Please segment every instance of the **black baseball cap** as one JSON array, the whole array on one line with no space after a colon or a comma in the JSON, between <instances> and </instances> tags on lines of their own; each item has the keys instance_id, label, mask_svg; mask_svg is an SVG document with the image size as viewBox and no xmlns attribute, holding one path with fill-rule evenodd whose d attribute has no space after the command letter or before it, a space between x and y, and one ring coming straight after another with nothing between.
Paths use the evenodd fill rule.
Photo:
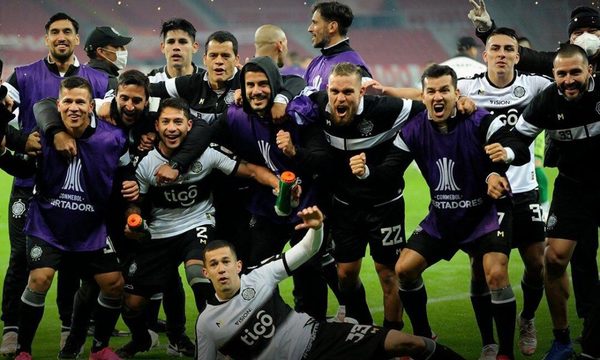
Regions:
<instances>
[{"instance_id":1,"label":"black baseball cap","mask_svg":"<svg viewBox=\"0 0 600 360\"><path fill-rule=\"evenodd\" d=\"M480 44L475 41L476 40L471 37L467 36L466 37L462 37L458 39L457 44L457 49L461 50L465 50L474 47L480 47Z\"/></svg>"},{"instance_id":2,"label":"black baseball cap","mask_svg":"<svg viewBox=\"0 0 600 360\"><path fill-rule=\"evenodd\" d=\"M94 51L96 48L111 45L116 47L120 46L124 46L130 43L133 38L124 36L117 32L114 28L106 26L102 26L100 27L96 27L88 37L86 41L84 51Z\"/></svg>"},{"instance_id":3,"label":"black baseball cap","mask_svg":"<svg viewBox=\"0 0 600 360\"><path fill-rule=\"evenodd\" d=\"M600 29L600 16L599 12L595 9L590 7L584 6L579 6L572 11L568 27L568 32L570 36L575 30L583 28L593 28Z\"/></svg>"}]
</instances>

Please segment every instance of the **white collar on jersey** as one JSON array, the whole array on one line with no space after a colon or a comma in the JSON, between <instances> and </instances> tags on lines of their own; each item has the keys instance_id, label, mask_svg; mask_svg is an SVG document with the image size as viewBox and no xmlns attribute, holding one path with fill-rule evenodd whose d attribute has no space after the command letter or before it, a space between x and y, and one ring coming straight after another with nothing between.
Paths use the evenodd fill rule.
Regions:
<instances>
[{"instance_id":1,"label":"white collar on jersey","mask_svg":"<svg viewBox=\"0 0 600 360\"><path fill-rule=\"evenodd\" d=\"M358 108L356 114L357 115L363 114L362 113L364 109L364 96L362 96L359 102ZM326 112L331 113L331 107L329 103L329 101L326 106Z\"/></svg>"},{"instance_id":2,"label":"white collar on jersey","mask_svg":"<svg viewBox=\"0 0 600 360\"><path fill-rule=\"evenodd\" d=\"M335 46L339 44L348 40L350 39L347 37L344 38L340 41L335 44L328 46L322 49L325 50L326 50Z\"/></svg>"}]
</instances>

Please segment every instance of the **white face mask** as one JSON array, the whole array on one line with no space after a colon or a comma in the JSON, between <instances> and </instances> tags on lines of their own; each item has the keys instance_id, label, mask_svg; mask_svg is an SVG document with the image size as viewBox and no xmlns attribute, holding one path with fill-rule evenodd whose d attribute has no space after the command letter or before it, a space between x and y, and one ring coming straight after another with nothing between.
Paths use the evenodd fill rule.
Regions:
<instances>
[{"instance_id":1,"label":"white face mask","mask_svg":"<svg viewBox=\"0 0 600 360\"><path fill-rule=\"evenodd\" d=\"M585 50L588 57L590 57L596 54L600 48L600 38L593 34L587 33L589 32L585 32L580 35L574 40L574 44L581 47Z\"/></svg>"},{"instance_id":2,"label":"white face mask","mask_svg":"<svg viewBox=\"0 0 600 360\"><path fill-rule=\"evenodd\" d=\"M128 55L128 51L126 50L121 50L115 51L108 49L103 48L103 50L115 53L116 57L116 58L115 62L111 61L119 70L123 70L126 67L127 63Z\"/></svg>"}]
</instances>

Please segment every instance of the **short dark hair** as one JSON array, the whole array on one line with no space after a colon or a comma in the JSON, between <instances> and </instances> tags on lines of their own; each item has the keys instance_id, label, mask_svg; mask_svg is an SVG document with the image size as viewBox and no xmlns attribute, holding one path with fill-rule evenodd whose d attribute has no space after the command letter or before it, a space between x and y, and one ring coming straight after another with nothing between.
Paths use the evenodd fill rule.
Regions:
<instances>
[{"instance_id":1,"label":"short dark hair","mask_svg":"<svg viewBox=\"0 0 600 360\"><path fill-rule=\"evenodd\" d=\"M157 113L159 118L165 108L172 108L183 111L184 115L188 120L192 118L190 112L189 105L185 101L180 98L168 98L161 100Z\"/></svg>"},{"instance_id":2,"label":"short dark hair","mask_svg":"<svg viewBox=\"0 0 600 360\"><path fill-rule=\"evenodd\" d=\"M490 33L490 34L487 39L489 40L490 37L496 35L504 35L512 38L516 41L518 42L519 38L515 30L511 28L505 27L500 27L495 29Z\"/></svg>"},{"instance_id":3,"label":"short dark hair","mask_svg":"<svg viewBox=\"0 0 600 360\"><path fill-rule=\"evenodd\" d=\"M261 72L266 74L266 70L256 63L252 62L248 62L248 63L244 65L243 70L244 68L244 73L251 72Z\"/></svg>"},{"instance_id":4,"label":"short dark hair","mask_svg":"<svg viewBox=\"0 0 600 360\"><path fill-rule=\"evenodd\" d=\"M232 42L234 55L238 56L238 41L236 37L231 33L227 31L217 31L209 35L205 43L205 50L204 54L207 54L208 47L208 43L213 40L219 43L229 42L228 41Z\"/></svg>"},{"instance_id":5,"label":"short dark hair","mask_svg":"<svg viewBox=\"0 0 600 360\"><path fill-rule=\"evenodd\" d=\"M146 95L146 101L149 97L149 80L147 76L140 71L135 69L125 71L119 75L118 79L117 94L118 92L118 88L122 85L134 85L143 87Z\"/></svg>"},{"instance_id":6,"label":"short dark hair","mask_svg":"<svg viewBox=\"0 0 600 360\"><path fill-rule=\"evenodd\" d=\"M336 64L332 69L330 75L343 76L350 76L354 75L358 77L358 79L362 79L362 72L360 67L354 64L347 62L343 62Z\"/></svg>"},{"instance_id":7,"label":"short dark hair","mask_svg":"<svg viewBox=\"0 0 600 360\"><path fill-rule=\"evenodd\" d=\"M457 88L457 76L455 71L450 67L446 65L433 64L425 69L421 77L421 84L423 89L424 83L425 78L439 78L448 75L450 75L452 79L452 84L455 89Z\"/></svg>"},{"instance_id":8,"label":"short dark hair","mask_svg":"<svg viewBox=\"0 0 600 360\"><path fill-rule=\"evenodd\" d=\"M559 57L565 58L566 57L572 57L578 54L583 58L586 65L589 63L588 59L587 54L584 49L576 45L568 43L564 43L560 45L560 46L554 58L554 62Z\"/></svg>"},{"instance_id":9,"label":"short dark hair","mask_svg":"<svg viewBox=\"0 0 600 360\"><path fill-rule=\"evenodd\" d=\"M59 91L59 99L64 89L69 90L77 88L85 89L88 91L90 100L93 98L93 92L92 87L90 83L87 79L77 76L70 76L61 81Z\"/></svg>"},{"instance_id":10,"label":"short dark hair","mask_svg":"<svg viewBox=\"0 0 600 360\"><path fill-rule=\"evenodd\" d=\"M60 12L51 16L48 21L45 25L45 30L47 34L48 32L50 27L54 22L62 20L67 20L71 22L74 28L76 34L78 34L79 28L79 23L74 19L70 16L65 13L61 12Z\"/></svg>"},{"instance_id":11,"label":"short dark hair","mask_svg":"<svg viewBox=\"0 0 600 360\"><path fill-rule=\"evenodd\" d=\"M352 24L354 18L353 13L351 9L348 5L343 4L336 1L331 1L329 2L324 2L318 3L313 5L312 9L312 13L319 11L319 13L325 20L330 21L334 21L338 23L339 34L345 37L349 28Z\"/></svg>"},{"instance_id":12,"label":"short dark hair","mask_svg":"<svg viewBox=\"0 0 600 360\"><path fill-rule=\"evenodd\" d=\"M202 259L205 263L205 267L207 266L206 261L206 254L207 252L226 247L228 247L236 260L238 259L237 256L237 252L234 245L231 243L225 240L215 240L208 242L205 246L202 252Z\"/></svg>"},{"instance_id":13,"label":"short dark hair","mask_svg":"<svg viewBox=\"0 0 600 360\"><path fill-rule=\"evenodd\" d=\"M197 32L195 28L188 20L181 18L172 18L162 23L160 35L164 41L166 36L169 31L181 30L185 32L194 40Z\"/></svg>"}]
</instances>

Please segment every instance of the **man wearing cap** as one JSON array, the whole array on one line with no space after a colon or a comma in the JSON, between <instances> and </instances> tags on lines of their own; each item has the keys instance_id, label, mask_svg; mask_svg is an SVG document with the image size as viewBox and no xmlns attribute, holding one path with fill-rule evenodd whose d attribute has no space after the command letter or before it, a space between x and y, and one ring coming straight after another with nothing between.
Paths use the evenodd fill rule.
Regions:
<instances>
[{"instance_id":1,"label":"man wearing cap","mask_svg":"<svg viewBox=\"0 0 600 360\"><path fill-rule=\"evenodd\" d=\"M475 40L471 37L466 36L458 39L457 44L457 54L453 57L439 64L450 66L456 73L458 78L470 77L476 74L482 73L487 70L486 66L476 60L479 53L479 47Z\"/></svg>"},{"instance_id":2,"label":"man wearing cap","mask_svg":"<svg viewBox=\"0 0 600 360\"><path fill-rule=\"evenodd\" d=\"M102 98L109 87L108 75L80 63L73 52L80 42L78 33L79 27L78 22L65 13L57 13L52 16L45 25L45 43L49 53L42 59L31 64L17 67L4 85L8 90L6 101L12 101L20 108L18 120L19 126L24 133L32 133L35 126L35 119L33 113L33 104L46 97L57 96L62 78L76 75L85 78L91 83L93 90L92 98ZM20 297L27 283L27 259L26 240L23 232L29 200L32 194L34 178L15 178L9 204L11 215L9 219L9 235L11 246L10 264L4 281L2 311L2 319L4 323L3 345L0 349L1 354L15 353L18 328L18 310L21 305ZM68 272L59 272L57 301L63 326L62 334L65 339L68 334L74 293L79 280L75 277L76 283L68 282L69 291L65 291L62 276Z\"/></svg>"},{"instance_id":3,"label":"man wearing cap","mask_svg":"<svg viewBox=\"0 0 600 360\"><path fill-rule=\"evenodd\" d=\"M85 44L85 50L90 60L87 65L93 68L115 77L119 76L119 71L126 67L128 54L126 47L132 40L132 37L121 36L114 28L106 26L96 27L88 37Z\"/></svg>"}]
</instances>

